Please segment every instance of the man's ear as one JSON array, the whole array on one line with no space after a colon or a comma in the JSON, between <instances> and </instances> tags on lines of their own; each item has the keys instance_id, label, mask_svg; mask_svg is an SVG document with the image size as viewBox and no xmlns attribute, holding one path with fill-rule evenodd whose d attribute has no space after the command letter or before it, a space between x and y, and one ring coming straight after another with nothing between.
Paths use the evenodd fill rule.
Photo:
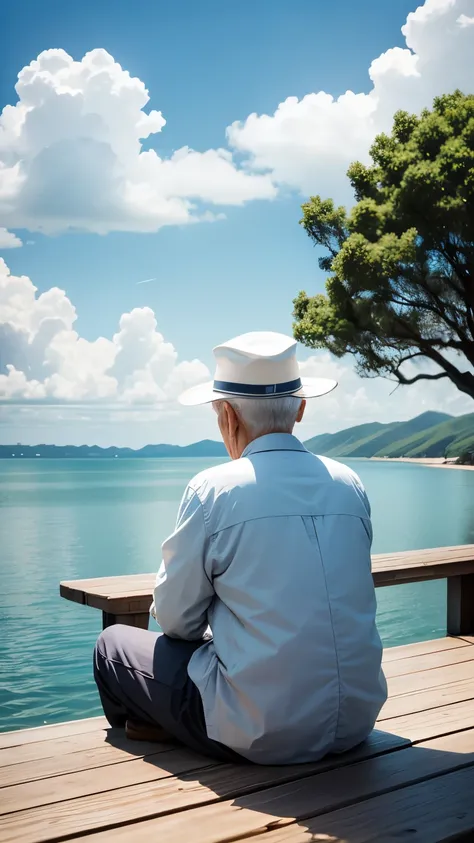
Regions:
<instances>
[{"instance_id":1,"label":"man's ear","mask_svg":"<svg viewBox=\"0 0 474 843\"><path fill-rule=\"evenodd\" d=\"M226 429L228 441L227 444L230 455L232 459L236 459L240 456L238 439L239 435L240 420L234 408L226 401L223 408L226 415Z\"/></svg>"},{"instance_id":2,"label":"man's ear","mask_svg":"<svg viewBox=\"0 0 474 843\"><path fill-rule=\"evenodd\" d=\"M305 412L306 406L306 401L304 398L301 402L296 419L297 424L299 421L300 423L303 418Z\"/></svg>"},{"instance_id":3,"label":"man's ear","mask_svg":"<svg viewBox=\"0 0 474 843\"><path fill-rule=\"evenodd\" d=\"M227 428L229 434L231 438L235 439L239 425L239 419L233 407L228 402L224 402L224 410L226 414Z\"/></svg>"}]
</instances>

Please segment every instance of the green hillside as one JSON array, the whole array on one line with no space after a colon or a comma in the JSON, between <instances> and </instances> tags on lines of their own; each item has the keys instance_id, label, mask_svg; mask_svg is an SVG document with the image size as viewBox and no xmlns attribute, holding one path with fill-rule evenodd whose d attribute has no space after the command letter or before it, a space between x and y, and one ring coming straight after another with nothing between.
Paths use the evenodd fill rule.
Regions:
<instances>
[{"instance_id":1,"label":"green hillside","mask_svg":"<svg viewBox=\"0 0 474 843\"><path fill-rule=\"evenodd\" d=\"M336 452L340 455L344 453L348 450L388 427L392 427L394 425L385 425L381 423L373 422L375 423L367 423L343 430L333 434L323 434L312 438L305 443L306 447L315 453L322 453L329 456Z\"/></svg>"},{"instance_id":2,"label":"green hillside","mask_svg":"<svg viewBox=\"0 0 474 843\"><path fill-rule=\"evenodd\" d=\"M474 413L456 418L452 418L422 434L416 435L394 444L386 455L393 457L403 456L412 457L424 456L429 457L441 456L456 457L464 451L474 447Z\"/></svg>"},{"instance_id":3,"label":"green hillside","mask_svg":"<svg viewBox=\"0 0 474 843\"><path fill-rule=\"evenodd\" d=\"M353 457L364 457L367 448L374 449L374 455L380 455L384 456L387 448L392 446L393 442L429 431L441 423L445 422L451 418L445 413L427 412L411 420L404 422L396 423L392 425L386 430L380 432L367 442L361 443L352 452Z\"/></svg>"},{"instance_id":4,"label":"green hillside","mask_svg":"<svg viewBox=\"0 0 474 843\"><path fill-rule=\"evenodd\" d=\"M474 449L474 413L455 418L444 413L427 412L406 422L395 422L387 424L375 423L361 425L331 434L316 436L304 444L312 451L326 456L360 458L379 457L457 457L464 451Z\"/></svg>"}]
</instances>

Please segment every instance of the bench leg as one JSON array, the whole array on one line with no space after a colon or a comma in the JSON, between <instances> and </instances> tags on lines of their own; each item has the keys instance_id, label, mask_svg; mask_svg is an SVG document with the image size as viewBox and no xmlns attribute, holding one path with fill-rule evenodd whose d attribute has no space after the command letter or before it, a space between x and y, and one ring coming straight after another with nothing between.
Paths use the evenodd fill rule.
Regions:
<instances>
[{"instance_id":1,"label":"bench leg","mask_svg":"<svg viewBox=\"0 0 474 843\"><path fill-rule=\"evenodd\" d=\"M447 585L447 629L448 635L458 636L474 634L474 574L467 574L448 578Z\"/></svg>"},{"instance_id":2,"label":"bench leg","mask_svg":"<svg viewBox=\"0 0 474 843\"><path fill-rule=\"evenodd\" d=\"M149 617L149 613L128 614L118 615L111 614L104 611L103 610L102 615L103 622L102 627L104 629L116 623L128 625L144 629L148 629Z\"/></svg>"}]
</instances>

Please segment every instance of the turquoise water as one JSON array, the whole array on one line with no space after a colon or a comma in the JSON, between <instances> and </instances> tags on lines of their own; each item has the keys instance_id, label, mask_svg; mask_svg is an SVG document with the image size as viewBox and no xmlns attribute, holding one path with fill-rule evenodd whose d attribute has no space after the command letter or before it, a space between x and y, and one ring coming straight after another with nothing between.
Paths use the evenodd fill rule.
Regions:
<instances>
[{"instance_id":1,"label":"turquoise water","mask_svg":"<svg viewBox=\"0 0 474 843\"><path fill-rule=\"evenodd\" d=\"M91 652L101 624L101 612L60 599L58 591L59 580L155 571L160 563L160 544L172 529L181 492L192 475L219 460L191 459L157 460L76 460L0 461L0 730L20 728L100 714L98 700L91 674ZM375 539L374 553L474 542L474 472L432 469L414 465L351 461L366 485L372 503ZM386 646L445 635L445 583L436 582L378 589L380 629Z\"/></svg>"}]
</instances>

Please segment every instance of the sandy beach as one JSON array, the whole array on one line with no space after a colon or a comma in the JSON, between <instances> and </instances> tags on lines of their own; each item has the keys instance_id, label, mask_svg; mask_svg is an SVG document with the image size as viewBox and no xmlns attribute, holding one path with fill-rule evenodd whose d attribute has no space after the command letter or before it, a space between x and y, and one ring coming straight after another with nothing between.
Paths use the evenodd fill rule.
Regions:
<instances>
[{"instance_id":1,"label":"sandy beach","mask_svg":"<svg viewBox=\"0 0 474 843\"><path fill-rule=\"evenodd\" d=\"M445 460L445 458L382 458L372 457L372 461L395 462L411 463L423 465L430 467L449 469L468 470L474 470L474 465L459 465L455 464L454 460Z\"/></svg>"}]
</instances>

